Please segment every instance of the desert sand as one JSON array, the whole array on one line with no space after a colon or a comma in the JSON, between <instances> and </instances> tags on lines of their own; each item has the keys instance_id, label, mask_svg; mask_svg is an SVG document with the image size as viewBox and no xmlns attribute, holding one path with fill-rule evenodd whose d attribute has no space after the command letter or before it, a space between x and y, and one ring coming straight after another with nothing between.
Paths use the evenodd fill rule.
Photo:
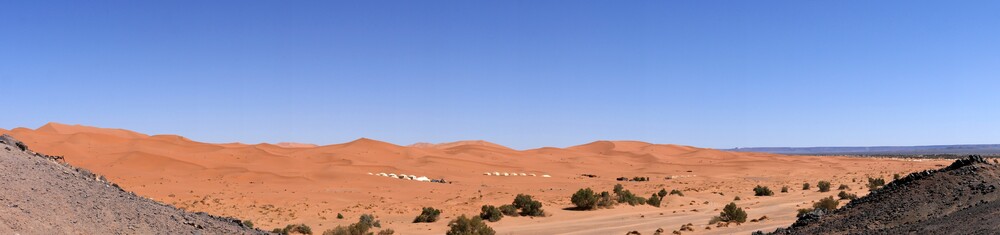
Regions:
<instances>
[{"instance_id":1,"label":"desert sand","mask_svg":"<svg viewBox=\"0 0 1000 235\"><path fill-rule=\"evenodd\" d=\"M270 144L218 144L197 142L177 135L147 135L126 130L51 123L35 129L21 128L0 131L15 137L40 153L64 156L67 163L105 176L126 190L187 210L252 220L256 226L267 230L293 223L304 223L319 231L354 222L364 212L380 217L383 227L394 229L399 234L443 234L449 220L462 214L478 215L481 205L509 204L517 193L530 194L543 203L548 217L507 217L490 225L500 234L622 234L634 230L650 235L658 227L670 232L687 223L694 224L695 231L684 234L732 234L786 227L794 221L797 208L805 208L821 198L836 195L839 191L817 192L815 185L818 180L830 180L835 188L844 183L860 196L866 194L866 176L890 178L894 175L936 168L949 164L949 160L914 161L898 159L792 156L758 153L740 153L677 145L653 144L634 141L599 141L572 147L517 150L484 141L463 141L441 144L418 144L404 146L363 138L346 143L320 146L294 143ZM597 191L610 191L617 183L645 198L661 189L680 189L685 196L668 195L662 207L619 205L613 209L586 211L564 210L571 207L570 197L577 189L589 187ZM708 220L738 195L737 205L745 208L750 218L768 216L769 220L706 230ZM416 224L410 223L424 205L443 210L442 219L436 223ZM423 182L376 176L368 173L405 174L445 180L451 183ZM776 194L769 197L755 197L752 190L755 185L769 186ZM651 177L650 182L618 182L615 177ZM486 172L524 173L529 176L486 176ZM813 184L812 190L801 190L801 184ZM781 186L789 186L789 193L778 193ZM585 177L580 174L594 174L597 178ZM341 212L347 219L336 219Z\"/></svg>"}]
</instances>

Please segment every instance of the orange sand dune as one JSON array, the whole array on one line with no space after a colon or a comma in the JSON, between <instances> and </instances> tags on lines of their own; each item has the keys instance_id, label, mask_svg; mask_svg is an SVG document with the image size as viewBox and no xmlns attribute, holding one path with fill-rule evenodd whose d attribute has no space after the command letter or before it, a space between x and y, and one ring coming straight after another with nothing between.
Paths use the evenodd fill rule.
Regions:
<instances>
[{"instance_id":1,"label":"orange sand dune","mask_svg":"<svg viewBox=\"0 0 1000 235\"><path fill-rule=\"evenodd\" d=\"M739 153L676 145L653 144L635 141L600 141L567 148L541 148L520 151L484 141L472 141L404 146L363 138L348 143L320 146L292 143L266 144L214 144L197 142L177 135L148 135L125 130L50 123L36 129L18 128L0 131L18 138L37 151L52 155L63 155L68 163L103 174L127 190L190 210L249 219L258 226L267 229L291 223L306 223L318 231L354 222L361 213L371 213L380 217L384 227L392 228L401 234L442 234L447 228L447 221L462 214L476 215L483 204L509 204L517 193L531 194L541 201L550 216L538 218L508 217L491 225L501 234L621 234L633 230L651 234L657 227L672 231L687 223L695 223L696 233L742 233L788 225L794 220L795 210L839 191L823 192L801 190L801 183L822 180L849 185L854 193L865 194L863 182L866 176L890 177L894 173L905 173L934 167L947 161L909 161L886 159L787 156L759 153ZM587 187L610 192L616 177L651 177L651 182L623 182L626 188L645 197L663 188L684 190L685 196L669 196L662 207L638 206L619 206L613 209L590 211L562 210L572 206L568 198L578 189ZM704 229L710 217L736 196L743 198L738 202L754 218L766 215L770 220L725 228ZM443 209L442 221L428 224L410 223L424 205ZM368 175L383 172L449 180L448 184L413 181ZM791 192L769 197L752 197L752 188L758 184L771 187L776 192L784 185L791 187ZM486 172L526 173L537 176L486 176ZM595 174L598 178L584 177L580 174ZM349 219L335 219L339 212Z\"/></svg>"}]
</instances>

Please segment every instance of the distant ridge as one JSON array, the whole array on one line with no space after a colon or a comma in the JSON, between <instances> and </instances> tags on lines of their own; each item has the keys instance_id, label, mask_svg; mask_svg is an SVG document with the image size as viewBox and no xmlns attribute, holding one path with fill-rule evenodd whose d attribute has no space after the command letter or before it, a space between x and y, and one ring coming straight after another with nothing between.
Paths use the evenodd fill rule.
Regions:
<instances>
[{"instance_id":1,"label":"distant ridge","mask_svg":"<svg viewBox=\"0 0 1000 235\"><path fill-rule=\"evenodd\" d=\"M727 151L744 152L758 152L780 154L805 155L941 155L945 154L956 155L981 154L982 155L1000 155L1000 144L974 144L972 145L938 145L916 146L882 146L860 147L756 147L727 149Z\"/></svg>"}]
</instances>

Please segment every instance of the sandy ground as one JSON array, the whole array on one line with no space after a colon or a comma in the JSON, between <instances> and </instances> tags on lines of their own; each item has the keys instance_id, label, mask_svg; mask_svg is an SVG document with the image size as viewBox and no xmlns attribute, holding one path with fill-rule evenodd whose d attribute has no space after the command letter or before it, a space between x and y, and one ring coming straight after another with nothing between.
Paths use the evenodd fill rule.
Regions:
<instances>
[{"instance_id":1,"label":"sandy ground","mask_svg":"<svg viewBox=\"0 0 1000 235\"><path fill-rule=\"evenodd\" d=\"M568 148L544 148L519 151L483 141L403 146L367 139L326 146L293 143L271 144L214 144L197 142L175 135L147 135L124 130L51 123L36 129L20 128L1 130L25 142L34 150L52 155L63 155L68 163L104 175L128 190L184 209L253 220L258 227L268 229L292 223L304 223L319 231L355 222L362 213L373 213L381 219L383 227L392 228L399 234L442 234L447 228L447 221L462 214L477 215L483 204L509 204L517 193L531 194L543 203L549 217L507 217L490 225L500 234L623 234L634 229L648 235L658 228L671 232L688 223L695 224L695 234L721 234L746 233L786 226L793 222L797 208L807 207L819 199L840 191L816 192L816 181L831 180L834 190L841 184L847 184L853 192L863 196L867 176L885 177L948 165L949 161L911 161L899 159L871 159L836 157L812 157L730 152L684 146L652 144L632 141L600 141ZM620 205L613 209L586 211L564 210L572 206L568 198L579 188L591 187L596 191L610 191L621 176L627 177L642 176L651 178L650 182L623 182L624 187L645 198L661 189L680 189L686 196L669 195L662 207ZM706 230L708 220L738 195L737 205L746 208L750 218L769 217L766 221ZM442 220L423 225L410 223L424 205L443 209ZM368 175L381 172L442 178L452 182L447 184L412 181ZM754 197L752 188L758 184L770 187L776 194L771 197ZM484 172L512 172L534 174L539 176L485 176ZM800 190L806 181L814 186L812 190ZM785 184L791 189L789 193L778 193ZM584 177L580 174L595 174L597 178ZM347 219L335 219L341 212Z\"/></svg>"}]
</instances>

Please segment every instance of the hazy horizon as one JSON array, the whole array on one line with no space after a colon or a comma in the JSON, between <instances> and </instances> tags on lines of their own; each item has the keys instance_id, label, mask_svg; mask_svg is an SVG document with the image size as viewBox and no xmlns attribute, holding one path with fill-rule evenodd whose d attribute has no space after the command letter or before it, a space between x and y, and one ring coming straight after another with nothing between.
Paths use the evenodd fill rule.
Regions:
<instances>
[{"instance_id":1,"label":"hazy horizon","mask_svg":"<svg viewBox=\"0 0 1000 235\"><path fill-rule=\"evenodd\" d=\"M737 147L904 146L955 144L990 144L1000 138L1000 120L995 118L1000 59L1000 15L995 14L1000 4L990 1L941 3L852 1L824 3L785 1L719 3L643 1L627 5L617 3L513 1L488 3L450 2L342 3L320 2L271 3L224 1L199 2L9 2L0 7L0 52L0 75L12 110L0 116L4 128L37 127L50 122L126 129L149 134L171 133L206 142L294 142L324 144L340 143L363 137L402 145L481 139L517 149L572 146L598 140L629 140L725 149Z\"/></svg>"}]
</instances>

